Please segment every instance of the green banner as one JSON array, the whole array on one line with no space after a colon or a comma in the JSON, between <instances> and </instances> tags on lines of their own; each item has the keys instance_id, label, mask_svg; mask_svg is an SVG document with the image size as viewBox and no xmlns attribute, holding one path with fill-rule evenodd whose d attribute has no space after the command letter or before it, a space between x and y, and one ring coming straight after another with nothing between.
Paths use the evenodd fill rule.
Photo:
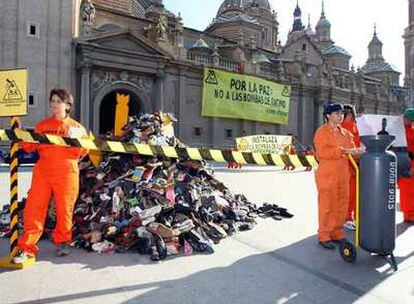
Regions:
<instances>
[{"instance_id":1,"label":"green banner","mask_svg":"<svg viewBox=\"0 0 414 304\"><path fill-rule=\"evenodd\" d=\"M205 68L204 77L202 108L201 116L216 117L224 117L274 123L283 124L287 124L288 122L291 89L289 85L283 85L260 78L243 74L233 73L209 68Z\"/></svg>"}]
</instances>

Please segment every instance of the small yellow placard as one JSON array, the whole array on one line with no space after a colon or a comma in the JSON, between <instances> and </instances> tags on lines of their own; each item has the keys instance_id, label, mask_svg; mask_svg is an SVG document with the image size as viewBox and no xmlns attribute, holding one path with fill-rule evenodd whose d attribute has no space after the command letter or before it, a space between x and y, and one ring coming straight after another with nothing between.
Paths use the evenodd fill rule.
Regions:
<instances>
[{"instance_id":1,"label":"small yellow placard","mask_svg":"<svg viewBox=\"0 0 414 304\"><path fill-rule=\"evenodd\" d=\"M13 116L22 116L27 115L27 84L28 74L26 68L18 69L0 70L0 117Z\"/></svg>"}]
</instances>

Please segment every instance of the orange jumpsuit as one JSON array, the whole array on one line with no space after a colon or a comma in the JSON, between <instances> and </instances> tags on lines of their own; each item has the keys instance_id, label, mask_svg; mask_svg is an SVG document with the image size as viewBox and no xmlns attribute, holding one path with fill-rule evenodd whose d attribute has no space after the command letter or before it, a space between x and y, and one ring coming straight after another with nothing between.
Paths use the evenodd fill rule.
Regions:
<instances>
[{"instance_id":1,"label":"orange jumpsuit","mask_svg":"<svg viewBox=\"0 0 414 304\"><path fill-rule=\"evenodd\" d=\"M318 215L319 221L318 238L320 242L343 239L345 235L343 228L347 212L349 200L349 184L350 176L348 158L343 152L341 148L354 148L355 146L353 141L352 134L340 126L334 127L329 124L325 124L317 130L314 140L316 155L319 162L319 166L315 173L316 183L318 191Z\"/></svg>"},{"instance_id":2,"label":"orange jumpsuit","mask_svg":"<svg viewBox=\"0 0 414 304\"><path fill-rule=\"evenodd\" d=\"M356 205L356 173L354 168L351 162L349 162L350 172L350 180L349 191L350 189L349 198L349 202L348 211L346 219L346 221L350 221L354 220L354 216ZM357 126L357 125L354 121L344 120L341 124L341 126L351 133L353 135L353 139L356 147L360 147L360 143L359 132Z\"/></svg>"},{"instance_id":3,"label":"orange jumpsuit","mask_svg":"<svg viewBox=\"0 0 414 304\"><path fill-rule=\"evenodd\" d=\"M414 176L409 177L403 177L398 179L398 184L400 191L400 198L401 210L404 215L404 220L409 222L414 221ZM414 153L414 129L411 125L409 126L405 126L406 132L408 152ZM414 168L414 159L412 159L410 163L410 168Z\"/></svg>"},{"instance_id":4,"label":"orange jumpsuit","mask_svg":"<svg viewBox=\"0 0 414 304\"><path fill-rule=\"evenodd\" d=\"M79 177L78 160L87 154L87 150L82 148L73 148L43 144L23 143L20 146L27 152L33 152L37 150L39 154L39 160L34 166L31 186L26 203L24 213L24 231L18 242L18 248L30 254L35 255L38 251L36 244L42 235L51 196L54 195L57 221L53 236L55 244L67 243L71 241L72 235L72 221L73 209L78 196L79 182ZM86 132L82 125L68 117L63 120L59 120L54 118L48 118L38 123L35 128L36 133L50 134L69 137L82 138L87 138Z\"/></svg>"}]
</instances>

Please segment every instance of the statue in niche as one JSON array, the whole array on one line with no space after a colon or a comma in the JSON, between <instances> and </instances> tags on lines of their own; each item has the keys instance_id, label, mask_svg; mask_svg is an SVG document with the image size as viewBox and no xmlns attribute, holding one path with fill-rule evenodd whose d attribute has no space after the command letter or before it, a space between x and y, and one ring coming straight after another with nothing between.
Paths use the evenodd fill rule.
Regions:
<instances>
[{"instance_id":1,"label":"statue in niche","mask_svg":"<svg viewBox=\"0 0 414 304\"><path fill-rule=\"evenodd\" d=\"M82 6L82 18L84 22L89 23L93 23L93 22L95 18L96 11L94 6L91 0L85 0Z\"/></svg>"},{"instance_id":2,"label":"statue in niche","mask_svg":"<svg viewBox=\"0 0 414 304\"><path fill-rule=\"evenodd\" d=\"M168 23L167 16L165 15L159 15L159 16L156 27L158 39L162 40L167 41L167 31Z\"/></svg>"}]
</instances>

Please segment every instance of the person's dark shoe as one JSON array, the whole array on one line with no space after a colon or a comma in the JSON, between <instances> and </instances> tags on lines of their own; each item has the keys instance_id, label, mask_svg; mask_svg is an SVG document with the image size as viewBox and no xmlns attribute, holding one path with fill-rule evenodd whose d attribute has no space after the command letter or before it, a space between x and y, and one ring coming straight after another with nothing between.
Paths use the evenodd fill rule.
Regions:
<instances>
[{"instance_id":1,"label":"person's dark shoe","mask_svg":"<svg viewBox=\"0 0 414 304\"><path fill-rule=\"evenodd\" d=\"M287 218L292 218L294 215L288 212L286 208L278 208L278 213L279 211L280 216Z\"/></svg>"},{"instance_id":2,"label":"person's dark shoe","mask_svg":"<svg viewBox=\"0 0 414 304\"><path fill-rule=\"evenodd\" d=\"M155 261L159 261L160 259L159 254L157 250L156 246L151 246L150 251L150 256L151 260Z\"/></svg>"},{"instance_id":3,"label":"person's dark shoe","mask_svg":"<svg viewBox=\"0 0 414 304\"><path fill-rule=\"evenodd\" d=\"M331 241L336 244L341 245L348 242L349 241L345 238L341 238L343 239L333 240Z\"/></svg>"},{"instance_id":4,"label":"person's dark shoe","mask_svg":"<svg viewBox=\"0 0 414 304\"><path fill-rule=\"evenodd\" d=\"M324 248L330 250L334 250L335 248L335 247L332 243L331 241L319 241L319 245L320 245Z\"/></svg>"},{"instance_id":5,"label":"person's dark shoe","mask_svg":"<svg viewBox=\"0 0 414 304\"><path fill-rule=\"evenodd\" d=\"M272 217L274 220L281 221L282 219L282 218L278 213L274 213L276 214L272 215Z\"/></svg>"},{"instance_id":6,"label":"person's dark shoe","mask_svg":"<svg viewBox=\"0 0 414 304\"><path fill-rule=\"evenodd\" d=\"M58 244L56 248L56 255L59 257L63 257L69 255L71 252L69 245L65 244Z\"/></svg>"}]
</instances>

